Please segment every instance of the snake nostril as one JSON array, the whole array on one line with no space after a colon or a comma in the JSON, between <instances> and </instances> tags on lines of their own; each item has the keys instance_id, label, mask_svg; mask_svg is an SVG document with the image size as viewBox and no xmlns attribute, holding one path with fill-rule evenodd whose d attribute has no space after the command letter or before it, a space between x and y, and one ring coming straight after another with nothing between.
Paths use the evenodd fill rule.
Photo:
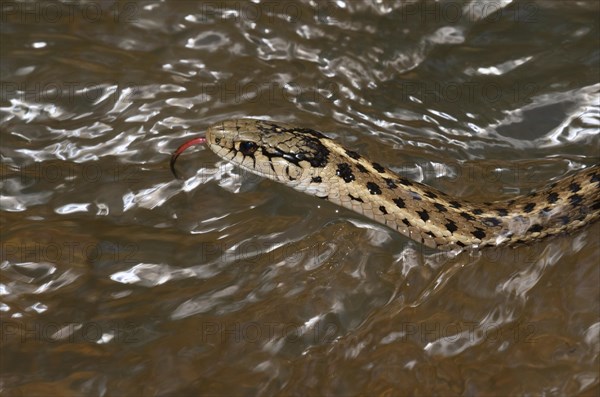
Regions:
<instances>
[{"instance_id":1,"label":"snake nostril","mask_svg":"<svg viewBox=\"0 0 600 397\"><path fill-rule=\"evenodd\" d=\"M255 142L249 141L241 141L239 145L239 150L241 151L243 155L251 155L255 152L258 147L258 146Z\"/></svg>"}]
</instances>

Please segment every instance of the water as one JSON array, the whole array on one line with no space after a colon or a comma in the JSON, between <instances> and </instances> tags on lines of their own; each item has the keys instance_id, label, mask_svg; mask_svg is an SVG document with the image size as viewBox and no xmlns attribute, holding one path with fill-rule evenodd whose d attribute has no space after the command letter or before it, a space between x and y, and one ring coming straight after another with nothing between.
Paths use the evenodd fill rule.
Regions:
<instances>
[{"instance_id":1,"label":"water","mask_svg":"<svg viewBox=\"0 0 600 397\"><path fill-rule=\"evenodd\" d=\"M1 28L2 245L0 299L2 343L0 390L6 395L162 395L597 395L599 380L599 225L530 246L446 255L424 248L367 219L231 167L206 149L184 154L177 165L187 180L174 180L167 167L170 154L179 144L217 121L233 117L262 117L322 130L348 147L409 177L469 200L507 199L599 160L600 97L597 2L504 1L481 2L236 2L3 2Z\"/></svg>"}]
</instances>

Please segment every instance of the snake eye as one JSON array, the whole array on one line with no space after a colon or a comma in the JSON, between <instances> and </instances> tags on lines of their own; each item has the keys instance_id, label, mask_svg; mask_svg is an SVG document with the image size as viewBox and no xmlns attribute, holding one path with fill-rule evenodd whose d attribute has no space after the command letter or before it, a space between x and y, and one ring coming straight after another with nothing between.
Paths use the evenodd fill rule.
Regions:
<instances>
[{"instance_id":1,"label":"snake eye","mask_svg":"<svg viewBox=\"0 0 600 397\"><path fill-rule=\"evenodd\" d=\"M251 155L257 150L258 146L255 142L249 141L241 141L239 145L239 149L243 155L248 156L246 155Z\"/></svg>"}]
</instances>

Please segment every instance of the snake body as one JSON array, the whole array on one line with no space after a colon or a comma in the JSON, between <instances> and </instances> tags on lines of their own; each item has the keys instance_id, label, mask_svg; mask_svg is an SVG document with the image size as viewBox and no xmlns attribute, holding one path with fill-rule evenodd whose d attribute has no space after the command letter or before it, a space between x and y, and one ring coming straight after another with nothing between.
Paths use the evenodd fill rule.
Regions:
<instances>
[{"instance_id":1,"label":"snake body","mask_svg":"<svg viewBox=\"0 0 600 397\"><path fill-rule=\"evenodd\" d=\"M549 236L573 231L600 218L600 165L588 167L530 194L516 197L508 201L473 203L455 198L431 187L402 177L351 150L346 149L320 132L287 124L255 119L225 120L207 129L206 138L209 148L219 156L249 171L284 184L299 191L331 201L381 223L426 246L444 250L469 247L473 248L527 243ZM180 154L182 150L178 150L172 161Z\"/></svg>"}]
</instances>

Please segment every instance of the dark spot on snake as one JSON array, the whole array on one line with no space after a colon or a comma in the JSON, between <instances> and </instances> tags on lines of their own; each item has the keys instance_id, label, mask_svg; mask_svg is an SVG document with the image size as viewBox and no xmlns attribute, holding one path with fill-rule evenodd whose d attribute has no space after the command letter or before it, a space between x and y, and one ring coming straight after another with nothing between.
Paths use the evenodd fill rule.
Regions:
<instances>
[{"instance_id":1,"label":"dark spot on snake","mask_svg":"<svg viewBox=\"0 0 600 397\"><path fill-rule=\"evenodd\" d=\"M475 209L471 212L476 215L480 215L484 212L480 209Z\"/></svg>"},{"instance_id":2,"label":"dark spot on snake","mask_svg":"<svg viewBox=\"0 0 600 397\"><path fill-rule=\"evenodd\" d=\"M448 223L445 224L446 229L452 233L453 233L458 230L458 228L456 224L453 221L449 220Z\"/></svg>"},{"instance_id":3,"label":"dark spot on snake","mask_svg":"<svg viewBox=\"0 0 600 397\"><path fill-rule=\"evenodd\" d=\"M578 194L574 194L570 196L569 197L569 201L571 204L571 205L575 207L579 205L583 201L583 197Z\"/></svg>"},{"instance_id":4,"label":"dark spot on snake","mask_svg":"<svg viewBox=\"0 0 600 397\"><path fill-rule=\"evenodd\" d=\"M544 214L550 211L550 207L547 207L547 206L543 208L539 211L540 214Z\"/></svg>"},{"instance_id":5,"label":"dark spot on snake","mask_svg":"<svg viewBox=\"0 0 600 397\"><path fill-rule=\"evenodd\" d=\"M563 225L567 225L570 221L570 220L569 216L564 215L559 218L560 220L563 224Z\"/></svg>"},{"instance_id":6,"label":"dark spot on snake","mask_svg":"<svg viewBox=\"0 0 600 397\"><path fill-rule=\"evenodd\" d=\"M486 237L486 235L482 228L474 228L477 229L473 232L472 233L473 236L481 240L482 239Z\"/></svg>"},{"instance_id":7,"label":"dark spot on snake","mask_svg":"<svg viewBox=\"0 0 600 397\"><path fill-rule=\"evenodd\" d=\"M538 224L533 224L527 231L527 232L532 233L540 232L544 229L543 228L542 226Z\"/></svg>"},{"instance_id":8,"label":"dark spot on snake","mask_svg":"<svg viewBox=\"0 0 600 397\"><path fill-rule=\"evenodd\" d=\"M493 205L492 204L491 202L485 202L482 204L489 206Z\"/></svg>"},{"instance_id":9,"label":"dark spot on snake","mask_svg":"<svg viewBox=\"0 0 600 397\"><path fill-rule=\"evenodd\" d=\"M386 172L385 171L384 167L379 164L380 163L373 162L372 165L375 170L380 173Z\"/></svg>"},{"instance_id":10,"label":"dark spot on snake","mask_svg":"<svg viewBox=\"0 0 600 397\"><path fill-rule=\"evenodd\" d=\"M343 179L346 183L348 183L356 179L352 172L351 167L346 163L340 163L337 168L336 175Z\"/></svg>"},{"instance_id":11,"label":"dark spot on snake","mask_svg":"<svg viewBox=\"0 0 600 397\"><path fill-rule=\"evenodd\" d=\"M313 177L312 176L311 181L315 183L320 183L322 182L322 178L319 176L315 176L317 177Z\"/></svg>"},{"instance_id":12,"label":"dark spot on snake","mask_svg":"<svg viewBox=\"0 0 600 397\"><path fill-rule=\"evenodd\" d=\"M551 204L555 203L558 199L559 196L558 195L556 192L551 192L547 197L547 202Z\"/></svg>"},{"instance_id":13,"label":"dark spot on snake","mask_svg":"<svg viewBox=\"0 0 600 397\"><path fill-rule=\"evenodd\" d=\"M384 180L386 183L388 188L392 189L397 188L397 186L392 179L386 178L384 178Z\"/></svg>"},{"instance_id":14,"label":"dark spot on snake","mask_svg":"<svg viewBox=\"0 0 600 397\"><path fill-rule=\"evenodd\" d=\"M362 173L366 173L369 171L361 164L356 164L357 169Z\"/></svg>"},{"instance_id":15,"label":"dark spot on snake","mask_svg":"<svg viewBox=\"0 0 600 397\"><path fill-rule=\"evenodd\" d=\"M600 200L598 200L592 205L592 209L595 210L599 210L600 208Z\"/></svg>"},{"instance_id":16,"label":"dark spot on snake","mask_svg":"<svg viewBox=\"0 0 600 397\"><path fill-rule=\"evenodd\" d=\"M286 166L286 167L285 171L288 176L288 178L290 181L294 181L297 179L293 177L292 177L289 172L289 166Z\"/></svg>"},{"instance_id":17,"label":"dark spot on snake","mask_svg":"<svg viewBox=\"0 0 600 397\"><path fill-rule=\"evenodd\" d=\"M359 202L364 203L364 201L359 197L355 197L350 194L347 195L351 198L349 199Z\"/></svg>"},{"instance_id":18,"label":"dark spot on snake","mask_svg":"<svg viewBox=\"0 0 600 397\"><path fill-rule=\"evenodd\" d=\"M569 197L570 204L574 206L578 206L583 200L583 197L577 194L574 194Z\"/></svg>"},{"instance_id":19,"label":"dark spot on snake","mask_svg":"<svg viewBox=\"0 0 600 397\"><path fill-rule=\"evenodd\" d=\"M404 218L402 222L407 226L409 227L413 225L407 220L409 219Z\"/></svg>"},{"instance_id":20,"label":"dark spot on snake","mask_svg":"<svg viewBox=\"0 0 600 397\"><path fill-rule=\"evenodd\" d=\"M380 206L379 209L384 215L387 215L388 213L385 207L384 206Z\"/></svg>"},{"instance_id":21,"label":"dark spot on snake","mask_svg":"<svg viewBox=\"0 0 600 397\"><path fill-rule=\"evenodd\" d=\"M577 183L571 183L569 186L569 190L570 188L571 192L576 193L581 189L581 186Z\"/></svg>"},{"instance_id":22,"label":"dark spot on snake","mask_svg":"<svg viewBox=\"0 0 600 397\"><path fill-rule=\"evenodd\" d=\"M430 231L427 232L425 233L433 238L436 238L437 236Z\"/></svg>"},{"instance_id":23,"label":"dark spot on snake","mask_svg":"<svg viewBox=\"0 0 600 397\"><path fill-rule=\"evenodd\" d=\"M461 247L466 247L466 245L460 241L457 241L456 244L457 245Z\"/></svg>"},{"instance_id":24,"label":"dark spot on snake","mask_svg":"<svg viewBox=\"0 0 600 397\"><path fill-rule=\"evenodd\" d=\"M430 198L434 199L438 197L435 193L428 191L426 193L425 191L425 196Z\"/></svg>"},{"instance_id":25,"label":"dark spot on snake","mask_svg":"<svg viewBox=\"0 0 600 397\"><path fill-rule=\"evenodd\" d=\"M427 211L425 210L421 211L416 211L416 212L420 217L422 220L426 222L428 219L429 221L429 215Z\"/></svg>"},{"instance_id":26,"label":"dark spot on snake","mask_svg":"<svg viewBox=\"0 0 600 397\"><path fill-rule=\"evenodd\" d=\"M461 212L460 215L467 220L472 221L476 219L471 215L466 212Z\"/></svg>"},{"instance_id":27,"label":"dark spot on snake","mask_svg":"<svg viewBox=\"0 0 600 397\"><path fill-rule=\"evenodd\" d=\"M401 184L407 186L411 186L413 185L411 181L405 178L399 178L398 181Z\"/></svg>"},{"instance_id":28,"label":"dark spot on snake","mask_svg":"<svg viewBox=\"0 0 600 397\"><path fill-rule=\"evenodd\" d=\"M353 159L357 160L360 159L361 156L356 152L351 150L346 150L346 154Z\"/></svg>"},{"instance_id":29,"label":"dark spot on snake","mask_svg":"<svg viewBox=\"0 0 600 397\"><path fill-rule=\"evenodd\" d=\"M381 190L378 185L372 182L367 182L366 186L369 191L372 195L379 195L382 193Z\"/></svg>"},{"instance_id":30,"label":"dark spot on snake","mask_svg":"<svg viewBox=\"0 0 600 397\"><path fill-rule=\"evenodd\" d=\"M506 216L508 215L508 211L505 209L501 208L497 208L496 210L499 216Z\"/></svg>"},{"instance_id":31,"label":"dark spot on snake","mask_svg":"<svg viewBox=\"0 0 600 397\"><path fill-rule=\"evenodd\" d=\"M527 195L529 197L533 197L537 196L537 192L532 192Z\"/></svg>"},{"instance_id":32,"label":"dark spot on snake","mask_svg":"<svg viewBox=\"0 0 600 397\"><path fill-rule=\"evenodd\" d=\"M441 212L447 212L447 211L446 207L442 204L438 203L433 203L434 207Z\"/></svg>"},{"instance_id":33,"label":"dark spot on snake","mask_svg":"<svg viewBox=\"0 0 600 397\"><path fill-rule=\"evenodd\" d=\"M590 183L592 183L596 182L600 183L600 175L597 173L593 173L591 176Z\"/></svg>"},{"instance_id":34,"label":"dark spot on snake","mask_svg":"<svg viewBox=\"0 0 600 397\"><path fill-rule=\"evenodd\" d=\"M486 225L491 226L493 227L498 226L502 223L501 222L499 219L492 217L487 217L483 220Z\"/></svg>"},{"instance_id":35,"label":"dark spot on snake","mask_svg":"<svg viewBox=\"0 0 600 397\"><path fill-rule=\"evenodd\" d=\"M455 201L451 201L448 203L452 206L451 207L458 209L461 208L461 204L459 202Z\"/></svg>"},{"instance_id":36,"label":"dark spot on snake","mask_svg":"<svg viewBox=\"0 0 600 397\"><path fill-rule=\"evenodd\" d=\"M417 201L421 201L422 200L420 195L418 193L411 191L409 191L411 195L412 198Z\"/></svg>"},{"instance_id":37,"label":"dark spot on snake","mask_svg":"<svg viewBox=\"0 0 600 397\"><path fill-rule=\"evenodd\" d=\"M508 203L508 206L512 206L515 202L514 198L512 201L511 199Z\"/></svg>"},{"instance_id":38,"label":"dark spot on snake","mask_svg":"<svg viewBox=\"0 0 600 397\"><path fill-rule=\"evenodd\" d=\"M253 153L257 150L258 146L256 142L248 141L241 141L239 145L239 150L244 156L248 156L253 155Z\"/></svg>"},{"instance_id":39,"label":"dark spot on snake","mask_svg":"<svg viewBox=\"0 0 600 397\"><path fill-rule=\"evenodd\" d=\"M528 203L523 207L523 211L527 213L531 212L535 207L536 204L534 203Z\"/></svg>"},{"instance_id":40,"label":"dark spot on snake","mask_svg":"<svg viewBox=\"0 0 600 397\"><path fill-rule=\"evenodd\" d=\"M405 208L404 200L403 200L400 198L396 198L393 200L397 207L400 208Z\"/></svg>"}]
</instances>

